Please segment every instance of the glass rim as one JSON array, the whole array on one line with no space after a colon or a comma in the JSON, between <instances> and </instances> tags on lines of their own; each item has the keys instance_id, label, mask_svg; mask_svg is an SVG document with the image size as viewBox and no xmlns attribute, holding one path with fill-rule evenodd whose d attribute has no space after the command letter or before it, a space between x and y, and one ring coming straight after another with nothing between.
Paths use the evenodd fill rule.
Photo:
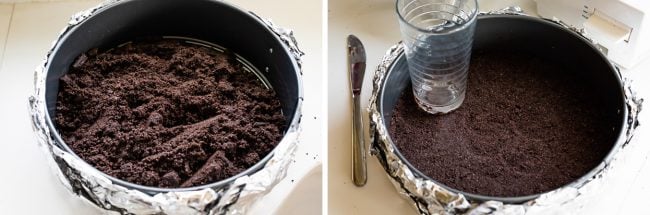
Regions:
<instances>
[{"instance_id":1,"label":"glass rim","mask_svg":"<svg viewBox=\"0 0 650 215\"><path fill-rule=\"evenodd\" d=\"M461 30L466 28L471 25L471 23L476 21L476 17L478 16L478 0L468 0L474 2L475 6L471 12L472 12L470 16L469 17L469 21L464 23L461 25L457 25L453 27L448 31L442 32L434 32L430 30L419 27L407 21L400 11L399 8L399 3L407 0L396 0L395 3L395 11L397 15L400 22L404 23L411 28L423 33L443 35L448 34L454 33Z\"/></svg>"}]
</instances>

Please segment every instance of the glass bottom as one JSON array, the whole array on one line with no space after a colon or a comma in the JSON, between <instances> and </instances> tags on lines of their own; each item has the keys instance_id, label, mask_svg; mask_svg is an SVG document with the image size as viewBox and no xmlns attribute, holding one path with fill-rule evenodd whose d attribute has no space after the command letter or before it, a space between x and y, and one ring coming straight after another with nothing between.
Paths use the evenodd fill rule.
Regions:
<instances>
[{"instance_id":1,"label":"glass bottom","mask_svg":"<svg viewBox=\"0 0 650 215\"><path fill-rule=\"evenodd\" d=\"M419 98L418 96L414 96L416 102L420 109L421 109L431 114L446 114L450 112L459 108L462 104L465 98L465 92L463 91L462 93L451 102L446 104L447 105L435 105L431 104L424 100Z\"/></svg>"}]
</instances>

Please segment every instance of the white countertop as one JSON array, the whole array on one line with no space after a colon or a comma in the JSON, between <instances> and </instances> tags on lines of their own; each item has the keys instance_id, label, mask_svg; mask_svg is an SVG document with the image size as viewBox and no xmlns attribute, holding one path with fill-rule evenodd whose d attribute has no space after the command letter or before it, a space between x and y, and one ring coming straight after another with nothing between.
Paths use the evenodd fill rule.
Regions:
<instances>
[{"instance_id":1,"label":"white countertop","mask_svg":"<svg viewBox=\"0 0 650 215\"><path fill-rule=\"evenodd\" d=\"M415 214L416 210L404 199L399 195L375 157L368 155L368 183L363 187L355 187L351 181L351 109L351 100L348 95L349 91L346 62L346 45L345 40L348 34L353 34L359 37L364 44L367 56L367 68L362 91L362 107L367 107L370 93L372 89L371 82L373 73L381 58L389 47L401 40L393 0L361 0L357 1L337 0L329 0L328 17L328 93L328 172L328 208L330 214ZM650 125L641 125L626 155L626 165L617 169L611 181L604 187L602 198L596 199L584 207L583 214L650 214L650 208L638 208L645 203L643 196L650 190L650 163L647 158L650 151L650 145L640 143L647 143L649 139ZM536 14L535 4L532 0L525 1L509 0L505 1L489 0L479 0L480 10L485 11L500 9L508 6L519 5L529 14ZM650 72L650 60L646 60L643 64L625 72L634 76L637 90L641 96L648 95L648 72ZM647 110L641 114L641 122L647 122ZM367 127L367 114L364 109L364 121Z\"/></svg>"},{"instance_id":2,"label":"white countertop","mask_svg":"<svg viewBox=\"0 0 650 215\"><path fill-rule=\"evenodd\" d=\"M98 214L97 210L68 194L47 164L44 153L39 149L31 129L27 111L27 98L33 87L33 71L44 57L52 42L73 13L97 5L99 1L58 1L52 2L0 4L0 136L3 140L0 144L0 192L0 214ZM291 165L286 178L281 182L251 210L251 214L268 214L272 212L283 213L289 211L300 214L306 210L284 201L288 199L301 202L301 206L310 206L310 212L321 207L320 183L321 149L324 137L322 131L324 126L322 92L322 50L321 5L299 0L277 0L272 2L263 0L232 0L234 4L256 13L262 17L272 19L278 26L294 29L299 46L306 54L303 59L303 69L304 99L301 141L296 156L296 162Z\"/></svg>"}]
</instances>

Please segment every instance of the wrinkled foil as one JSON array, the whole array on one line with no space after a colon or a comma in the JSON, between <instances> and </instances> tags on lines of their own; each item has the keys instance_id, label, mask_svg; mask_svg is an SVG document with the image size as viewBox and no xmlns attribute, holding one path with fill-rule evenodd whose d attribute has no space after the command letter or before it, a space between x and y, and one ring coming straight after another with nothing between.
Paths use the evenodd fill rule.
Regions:
<instances>
[{"instance_id":1,"label":"wrinkled foil","mask_svg":"<svg viewBox=\"0 0 650 215\"><path fill-rule=\"evenodd\" d=\"M34 92L29 98L29 111L33 129L36 135L40 147L47 155L51 167L67 190L106 213L115 214L243 214L260 198L268 192L285 177L289 165L293 160L297 147L301 129L299 123L292 123L280 143L276 146L270 159L258 170L228 183L215 187L206 188L201 190L160 192L154 195L147 194L139 190L119 185L91 166L64 149L61 144L56 141L52 133L57 131L46 123L45 115L47 108L45 101L46 66L49 58L62 35L91 16L102 8L110 6L120 0L109 0L93 8L78 13L72 16L67 25L60 33L58 38L53 43L45 58L35 71L34 76ZM301 58L303 54L298 47L292 31L276 26L269 20L263 19L251 12L250 13L262 21L286 44L299 66L302 74ZM301 118L302 98L297 102L296 115Z\"/></svg>"},{"instance_id":2,"label":"wrinkled foil","mask_svg":"<svg viewBox=\"0 0 650 215\"><path fill-rule=\"evenodd\" d=\"M528 214L577 214L587 201L598 195L598 192L611 175L612 170L622 165L629 144L636 128L639 124L638 115L641 110L643 100L636 95L631 85L631 80L627 78L615 67L619 78L624 86L624 94L628 116L626 122L623 126L622 133L612 151L611 155L602 162L596 169L593 177L575 182L552 191L542 194L535 199L519 204L511 204L498 201L476 201L468 199L461 193L456 193L446 189L436 182L427 179L414 173L396 153L396 146L392 144L382 113L378 110L381 105L379 101L380 91L390 67L404 50L403 44L400 42L388 50L375 71L373 79L373 89L368 110L370 117L371 154L375 156L386 172L388 177L399 193L413 204L419 214L466 214L470 215L497 214L519 215ZM479 15L494 14L524 15L519 7L511 7L498 11L480 13ZM565 27L574 31L578 30L554 21ZM581 36L586 37L578 31Z\"/></svg>"}]
</instances>

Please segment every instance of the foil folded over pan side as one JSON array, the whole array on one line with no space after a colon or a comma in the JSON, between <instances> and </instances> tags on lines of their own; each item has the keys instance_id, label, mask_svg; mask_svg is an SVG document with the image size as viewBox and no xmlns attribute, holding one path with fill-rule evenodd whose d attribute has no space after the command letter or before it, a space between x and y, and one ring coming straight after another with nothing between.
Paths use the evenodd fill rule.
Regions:
<instances>
[{"instance_id":1,"label":"foil folded over pan side","mask_svg":"<svg viewBox=\"0 0 650 215\"><path fill-rule=\"evenodd\" d=\"M256 17L264 22L271 30L275 32L284 43L289 47L290 51L296 60L298 66L302 68L302 62L301 58L304 54L304 52L300 50L298 46L297 47L297 42L295 38L291 29L282 28L275 25L271 19L265 19L258 16L254 13L250 12L252 14ZM300 70L302 76L302 69L301 71Z\"/></svg>"},{"instance_id":2,"label":"foil folded over pan side","mask_svg":"<svg viewBox=\"0 0 650 215\"><path fill-rule=\"evenodd\" d=\"M375 71L373 79L373 89L368 108L370 123L371 154L375 156L386 172L389 179L401 195L411 202L419 214L467 214L471 215L494 214L510 214L514 215L529 214L574 214L580 211L587 201L598 195L605 182L614 174L607 174L615 171L617 166L621 166L625 157L629 152L628 146L638 125L638 115L641 109L643 100L636 96L630 80L623 75L618 68L614 65L619 78L622 83L628 116L622 128L624 138L622 143L617 143L612 150L611 159L603 162L597 167L594 176L587 180L576 182L543 194L537 198L520 204L509 204L498 201L489 201L481 202L468 199L463 194L450 191L435 182L416 175L395 152L396 146L392 144L380 110L379 97L388 72L391 66L404 50L403 44L400 42L388 50ZM480 15L495 14L524 15L519 7L510 7L503 10L480 14ZM562 23L554 22L566 27ZM584 37L586 35L576 32Z\"/></svg>"},{"instance_id":3,"label":"foil folded over pan side","mask_svg":"<svg viewBox=\"0 0 650 215\"><path fill-rule=\"evenodd\" d=\"M117 214L243 214L261 197L267 193L286 176L286 171L293 160L298 144L301 128L299 123L293 123L287 130L282 140L271 153L273 154L263 167L255 172L238 178L231 182L221 186L207 188L200 190L172 192L162 192L152 196L141 191L117 184L93 167L65 150L52 134L56 129L49 126L46 121L47 106L45 100L46 67L50 56L63 35L75 26L81 23L99 10L120 1L118 0L108 0L93 8L77 13L71 17L67 25L59 34L41 64L34 71L34 90L29 99L29 114L38 144L45 153L51 167L67 190L106 213ZM258 18L281 39L290 50L302 73L301 58L304 53L300 50L291 30L278 27L268 20L263 19L249 11L254 16ZM301 111L303 98L298 98L295 116L302 117Z\"/></svg>"}]
</instances>

